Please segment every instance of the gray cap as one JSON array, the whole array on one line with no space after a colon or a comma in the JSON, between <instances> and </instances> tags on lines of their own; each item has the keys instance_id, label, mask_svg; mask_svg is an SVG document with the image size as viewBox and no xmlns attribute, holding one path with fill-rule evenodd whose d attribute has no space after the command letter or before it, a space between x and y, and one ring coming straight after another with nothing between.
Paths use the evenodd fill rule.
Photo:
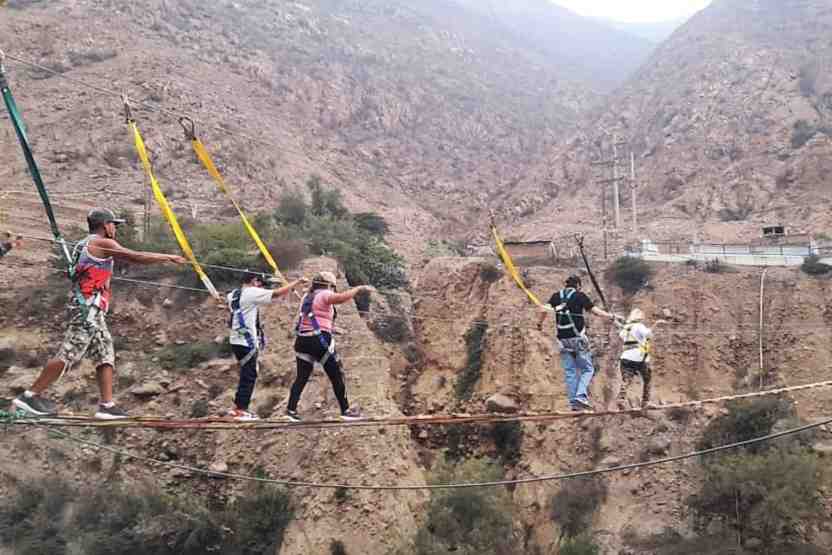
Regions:
<instances>
[{"instance_id":1,"label":"gray cap","mask_svg":"<svg viewBox=\"0 0 832 555\"><path fill-rule=\"evenodd\" d=\"M122 219L116 218L114 213L111 210L102 208L94 208L87 214L87 221L88 225L91 230L108 223L114 223L118 225L125 223L126 220Z\"/></svg>"}]
</instances>

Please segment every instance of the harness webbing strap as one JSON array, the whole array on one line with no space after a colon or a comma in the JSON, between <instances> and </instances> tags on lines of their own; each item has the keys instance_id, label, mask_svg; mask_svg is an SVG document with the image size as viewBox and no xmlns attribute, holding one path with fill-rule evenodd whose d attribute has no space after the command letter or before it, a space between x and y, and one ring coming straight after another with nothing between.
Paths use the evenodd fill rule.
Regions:
<instances>
[{"instance_id":1,"label":"harness webbing strap","mask_svg":"<svg viewBox=\"0 0 832 555\"><path fill-rule=\"evenodd\" d=\"M576 289L572 288L567 288L559 292L561 303L559 306L563 306L563 309L556 312L557 315L556 320L558 329L571 329L577 337L585 337L585 331L586 327L579 331L575 322L571 311L568 306L568 301L576 294ZM568 320L568 324L562 324L560 323L563 316Z\"/></svg>"},{"instance_id":2,"label":"harness webbing strap","mask_svg":"<svg viewBox=\"0 0 832 555\"><path fill-rule=\"evenodd\" d=\"M206 288L214 298L219 299L219 294L214 286L198 262L194 254L186 236L179 223L154 174L145 145L140 132L134 120L129 119L128 123L133 133L135 147L144 169L149 178L154 196L178 243L183 253Z\"/></svg>"},{"instance_id":3,"label":"harness webbing strap","mask_svg":"<svg viewBox=\"0 0 832 555\"><path fill-rule=\"evenodd\" d=\"M325 352L324 356L318 361L314 361L311 357L302 353L296 353L297 357L312 363L318 362L323 366L335 353L335 349L334 340L328 341L321 331L320 325L315 316L313 306L315 297L315 293L307 293L302 300L300 314L296 326L296 336L302 336L301 329L303 322L305 316L308 319L313 329L312 335L317 336Z\"/></svg>"},{"instance_id":4,"label":"harness webbing strap","mask_svg":"<svg viewBox=\"0 0 832 555\"><path fill-rule=\"evenodd\" d=\"M189 128L186 127L186 133L189 133L192 147L196 155L211 176L213 177L219 188L231 202L237 211L245 228L257 246L266 261L272 269L274 274L285 284L288 282L282 274L270 252L238 203L231 194L225 183L224 179L216 167L210 155L201 140L194 135L193 130L193 125Z\"/></svg>"},{"instance_id":5,"label":"harness webbing strap","mask_svg":"<svg viewBox=\"0 0 832 555\"><path fill-rule=\"evenodd\" d=\"M236 320L238 328L242 333L250 350L244 358L240 360L240 365L242 366L249 362L265 345L265 336L260 321L259 309L257 314L256 323L258 338L256 343L246 322L240 304L242 293L242 289L237 289L232 292L230 307L231 313L229 319L229 328L233 329L233 326Z\"/></svg>"},{"instance_id":6,"label":"harness webbing strap","mask_svg":"<svg viewBox=\"0 0 832 555\"><path fill-rule=\"evenodd\" d=\"M498 233L496 226L492 225L491 228L496 245L496 250L498 255L502 261L507 271L517 285L536 306L544 306L535 295L527 288L520 275L510 255L506 249L503 242Z\"/></svg>"},{"instance_id":7,"label":"harness webbing strap","mask_svg":"<svg viewBox=\"0 0 832 555\"><path fill-rule=\"evenodd\" d=\"M643 343L637 340L637 338L632 334L633 324L626 324L623 331L627 332L623 347L638 348L641 354L643 355L642 362L646 361L650 354L650 338L648 337Z\"/></svg>"},{"instance_id":8,"label":"harness webbing strap","mask_svg":"<svg viewBox=\"0 0 832 555\"><path fill-rule=\"evenodd\" d=\"M30 174L37 189L45 210L55 240L60 245L62 253L68 265L72 263L68 245L60 233L55 215L44 183L29 142L24 122L14 99L5 74L5 70L0 59L0 87L4 102L23 152Z\"/></svg>"}]
</instances>

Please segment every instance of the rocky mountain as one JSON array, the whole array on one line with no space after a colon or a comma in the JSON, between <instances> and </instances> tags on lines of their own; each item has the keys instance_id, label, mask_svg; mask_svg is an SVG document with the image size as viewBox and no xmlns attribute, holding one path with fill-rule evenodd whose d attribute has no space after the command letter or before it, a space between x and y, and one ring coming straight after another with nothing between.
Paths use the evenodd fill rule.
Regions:
<instances>
[{"instance_id":1,"label":"rocky mountain","mask_svg":"<svg viewBox=\"0 0 832 555\"><path fill-rule=\"evenodd\" d=\"M694 236L684 222L695 221L701 235L714 241L756 236L762 223L783 223L793 232L825 232L832 228L828 182L832 83L829 77L832 49L826 39L832 26L832 12L827 1L800 0L716 1L681 27L654 52L650 59L608 103L604 113L563 148L556 149L539 172L540 180L553 183L549 199L531 186L522 193L527 197L536 195L541 213L524 227L529 231L558 224L552 216L555 205L575 208L561 222L599 221L600 195L588 163L601 158L610 156L613 135L628 143L637 156L642 220L652 221L647 231L655 237ZM557 195L580 192L583 204L574 196L565 201ZM595 196L588 208L585 193L589 189Z\"/></svg>"},{"instance_id":2,"label":"rocky mountain","mask_svg":"<svg viewBox=\"0 0 832 555\"><path fill-rule=\"evenodd\" d=\"M2 36L27 37L8 52L114 92L127 91L135 100L177 113L189 113L199 121L198 129L247 206L269 205L285 189L301 185L314 172L344 193L351 208L376 210L389 219L395 242L405 251L413 248L412 237L428 238L442 234L445 225L463 229L480 214L493 192L508 187L577 125L581 114L598 102L598 96L571 71L572 55L554 56L553 51L519 39L490 18L447 0L395 4L378 0L313 0L306 2L173 2L157 0L137 6L127 2L34 2L10 1L0 19ZM10 61L10 77L48 180L57 192L67 192L89 184L139 184L142 178L121 120L119 100ZM176 208L212 215L221 208L205 175L192 159L173 116L135 107L162 182L181 198ZM25 175L11 134L3 134L1 180L25 187ZM89 21L96 21L97 32L89 33Z\"/></svg>"},{"instance_id":3,"label":"rocky mountain","mask_svg":"<svg viewBox=\"0 0 832 555\"><path fill-rule=\"evenodd\" d=\"M635 33L629 33L578 15L547 0L519 0L508 2L499 2L488 0L454 0L475 10L508 29L516 37L530 48L545 54L548 60L558 66L571 78L593 84L601 90L608 91L619 85L644 63L655 45Z\"/></svg>"},{"instance_id":4,"label":"rocky mountain","mask_svg":"<svg viewBox=\"0 0 832 555\"><path fill-rule=\"evenodd\" d=\"M653 22L627 22L604 18L598 19L605 24L614 28L645 39L655 44L660 43L666 39L689 18L685 17L665 21Z\"/></svg>"}]
</instances>

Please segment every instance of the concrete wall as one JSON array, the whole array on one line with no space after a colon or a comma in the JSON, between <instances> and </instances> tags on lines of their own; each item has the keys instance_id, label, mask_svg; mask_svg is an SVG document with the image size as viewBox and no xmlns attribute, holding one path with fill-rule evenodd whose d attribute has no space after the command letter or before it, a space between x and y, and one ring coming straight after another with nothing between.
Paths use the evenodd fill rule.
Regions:
<instances>
[{"instance_id":1,"label":"concrete wall","mask_svg":"<svg viewBox=\"0 0 832 555\"><path fill-rule=\"evenodd\" d=\"M718 260L723 263L731 265L752 266L799 266L804 262L804 257L798 256L763 255L741 254L701 254L679 255L666 255L662 254L630 252L628 255L638 257L647 261L683 263L692 260L703 263L709 261ZM832 258L828 259L824 259L824 263L832 264Z\"/></svg>"}]
</instances>

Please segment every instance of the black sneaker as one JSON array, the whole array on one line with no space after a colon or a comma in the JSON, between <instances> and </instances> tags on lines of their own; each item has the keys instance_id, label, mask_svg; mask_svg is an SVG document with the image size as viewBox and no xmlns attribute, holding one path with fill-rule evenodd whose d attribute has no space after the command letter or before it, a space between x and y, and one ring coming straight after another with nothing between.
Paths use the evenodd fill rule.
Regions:
<instances>
[{"instance_id":1,"label":"black sneaker","mask_svg":"<svg viewBox=\"0 0 832 555\"><path fill-rule=\"evenodd\" d=\"M286 410L286 417L289 421L298 423L303 421L301 417L298 413L297 411L290 410Z\"/></svg>"},{"instance_id":2,"label":"black sneaker","mask_svg":"<svg viewBox=\"0 0 832 555\"><path fill-rule=\"evenodd\" d=\"M587 399L576 398L574 401L575 405L579 406L581 409L590 411L594 410L589 400Z\"/></svg>"},{"instance_id":3,"label":"black sneaker","mask_svg":"<svg viewBox=\"0 0 832 555\"><path fill-rule=\"evenodd\" d=\"M30 397L26 397L23 393L13 401L13 405L29 415L36 416L53 416L57 414L57 405L53 402L41 396L37 395Z\"/></svg>"},{"instance_id":4,"label":"black sneaker","mask_svg":"<svg viewBox=\"0 0 832 555\"><path fill-rule=\"evenodd\" d=\"M96 419L107 420L127 419L129 416L124 410L115 405L108 407L99 404L97 411L94 415Z\"/></svg>"}]
</instances>

